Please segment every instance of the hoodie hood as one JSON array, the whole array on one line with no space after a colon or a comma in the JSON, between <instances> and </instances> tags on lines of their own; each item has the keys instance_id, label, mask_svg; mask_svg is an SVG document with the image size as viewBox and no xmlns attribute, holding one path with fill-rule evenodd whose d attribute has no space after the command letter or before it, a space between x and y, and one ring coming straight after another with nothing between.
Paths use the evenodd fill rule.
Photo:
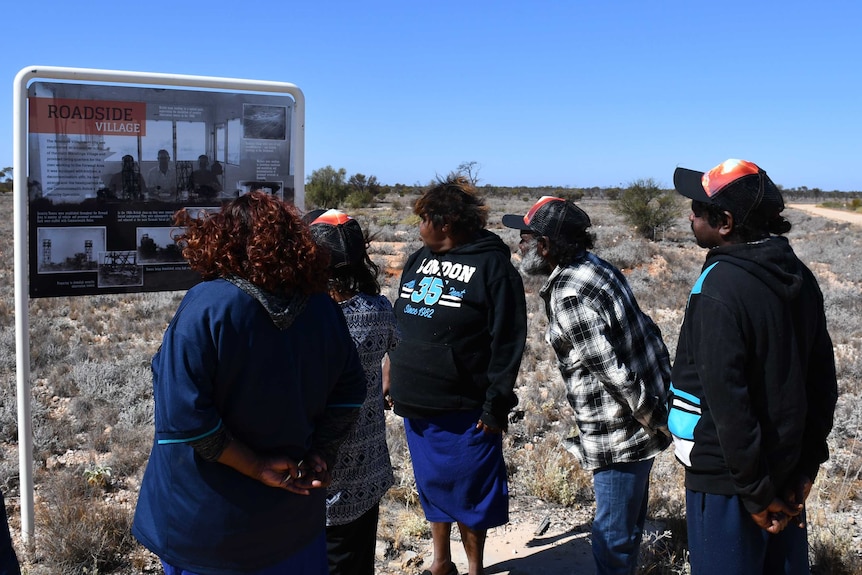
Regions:
<instances>
[{"instance_id":1,"label":"hoodie hood","mask_svg":"<svg viewBox=\"0 0 862 575\"><path fill-rule=\"evenodd\" d=\"M282 295L273 294L262 289L249 281L239 277L232 276L225 279L258 301L265 309L273 322L281 331L291 326L295 319L305 309L308 299L308 295L298 293Z\"/></svg>"},{"instance_id":2,"label":"hoodie hood","mask_svg":"<svg viewBox=\"0 0 862 575\"><path fill-rule=\"evenodd\" d=\"M511 257L511 250L502 240L499 236L485 229L480 229L477 234L476 239L466 244L460 245L445 253L449 254L472 255L481 254L489 252L498 251L505 255L507 258Z\"/></svg>"},{"instance_id":3,"label":"hoodie hood","mask_svg":"<svg viewBox=\"0 0 862 575\"><path fill-rule=\"evenodd\" d=\"M801 263L794 253L786 237L774 236L757 242L734 244L711 249L704 265L704 269L718 261L726 261L744 269L759 279L771 289L777 296L786 301L795 298L800 291L803 280L803 272Z\"/></svg>"}]
</instances>

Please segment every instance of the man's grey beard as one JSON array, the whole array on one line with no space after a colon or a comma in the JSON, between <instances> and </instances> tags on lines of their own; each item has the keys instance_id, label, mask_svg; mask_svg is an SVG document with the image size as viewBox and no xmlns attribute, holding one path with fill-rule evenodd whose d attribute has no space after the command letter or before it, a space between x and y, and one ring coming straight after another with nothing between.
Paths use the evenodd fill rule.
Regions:
<instances>
[{"instance_id":1,"label":"man's grey beard","mask_svg":"<svg viewBox=\"0 0 862 575\"><path fill-rule=\"evenodd\" d=\"M535 242L531 242L530 246L523 255L519 265L519 270L524 274L534 276L549 276L552 271L551 267L547 261L537 252L537 247Z\"/></svg>"}]
</instances>

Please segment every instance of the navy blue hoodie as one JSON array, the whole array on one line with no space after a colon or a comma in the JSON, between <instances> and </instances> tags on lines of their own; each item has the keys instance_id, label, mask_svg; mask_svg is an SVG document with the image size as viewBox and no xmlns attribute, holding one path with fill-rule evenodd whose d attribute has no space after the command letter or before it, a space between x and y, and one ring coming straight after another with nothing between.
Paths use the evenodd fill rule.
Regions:
<instances>
[{"instance_id":1,"label":"navy blue hoodie","mask_svg":"<svg viewBox=\"0 0 862 575\"><path fill-rule=\"evenodd\" d=\"M782 496L796 475L803 474L814 480L820 463L828 458L826 439L832 426L837 389L832 343L827 331L822 294L811 271L796 257L785 237L772 237L759 242L723 246L709 251L702 273L690 295L673 365L669 427L674 436L676 458L686 466L686 487L697 492L739 496L750 514L765 510L773 498Z\"/></svg>"},{"instance_id":2,"label":"navy blue hoodie","mask_svg":"<svg viewBox=\"0 0 862 575\"><path fill-rule=\"evenodd\" d=\"M426 418L452 411L482 408L482 422L506 430L508 411L517 404L514 387L526 341L526 303L521 277L510 261L511 251L498 236L486 230L481 230L476 240L440 255L424 246L410 256L402 272L399 295L394 307L402 334L402 341L391 353L391 393L397 415L410 418Z\"/></svg>"}]
</instances>

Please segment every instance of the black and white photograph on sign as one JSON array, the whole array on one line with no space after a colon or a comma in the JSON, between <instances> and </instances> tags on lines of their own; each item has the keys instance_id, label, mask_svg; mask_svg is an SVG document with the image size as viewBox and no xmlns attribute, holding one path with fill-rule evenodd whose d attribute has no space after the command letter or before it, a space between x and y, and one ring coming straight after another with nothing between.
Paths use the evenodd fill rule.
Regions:
<instances>
[{"instance_id":1,"label":"black and white photograph on sign","mask_svg":"<svg viewBox=\"0 0 862 575\"><path fill-rule=\"evenodd\" d=\"M280 198L283 199L283 193L282 191L284 183L279 181L265 181L254 180L250 181L245 181L237 182L237 187L240 191L238 195L243 195L258 190L263 191Z\"/></svg>"},{"instance_id":2,"label":"black and white photograph on sign","mask_svg":"<svg viewBox=\"0 0 862 575\"><path fill-rule=\"evenodd\" d=\"M137 227L137 256L139 265L171 263L182 263L186 261L183 257L180 248L175 242L174 238L183 232L183 228L179 228L175 227Z\"/></svg>"},{"instance_id":3,"label":"black and white photograph on sign","mask_svg":"<svg viewBox=\"0 0 862 575\"><path fill-rule=\"evenodd\" d=\"M31 253L31 297L187 289L196 278L169 235L175 212L184 207L210 213L226 202L248 192L252 185L293 203L297 201L293 154L295 133L291 129L296 102L290 94L259 93L54 81L36 81L28 85L28 206ZM56 238L36 238L37 229L79 229L72 226L104 226L100 239L91 248L76 247L72 253L59 255ZM93 271L106 265L100 278L55 278L49 274L70 271ZM134 252L135 266L148 266L135 278L125 254ZM99 252L105 252L106 261L96 261Z\"/></svg>"},{"instance_id":4,"label":"black and white photograph on sign","mask_svg":"<svg viewBox=\"0 0 862 575\"><path fill-rule=\"evenodd\" d=\"M197 200L212 201L218 199L223 198L223 187L221 179L221 170L217 173L211 168L209 157L205 154L201 154L198 158L196 168L190 173L187 187L190 200Z\"/></svg>"},{"instance_id":5,"label":"black and white photograph on sign","mask_svg":"<svg viewBox=\"0 0 862 575\"><path fill-rule=\"evenodd\" d=\"M284 140L287 136L287 108L280 106L275 106L251 104L244 104L243 111L243 138L251 139Z\"/></svg>"},{"instance_id":6,"label":"black and white photograph on sign","mask_svg":"<svg viewBox=\"0 0 862 575\"><path fill-rule=\"evenodd\" d=\"M98 253L98 287L102 288L124 286L143 286L143 268L137 264L137 251L132 249L127 251L106 251Z\"/></svg>"},{"instance_id":7,"label":"black and white photograph on sign","mask_svg":"<svg viewBox=\"0 0 862 575\"><path fill-rule=\"evenodd\" d=\"M104 186L97 190L97 199L108 200L128 202L145 200L147 196L147 186L140 172L139 164L131 154L122 155L119 170L102 177Z\"/></svg>"},{"instance_id":8,"label":"black and white photograph on sign","mask_svg":"<svg viewBox=\"0 0 862 575\"><path fill-rule=\"evenodd\" d=\"M98 264L95 255L106 248L106 227L39 227L36 234L38 269L38 274L70 273L86 271L97 272Z\"/></svg>"}]
</instances>

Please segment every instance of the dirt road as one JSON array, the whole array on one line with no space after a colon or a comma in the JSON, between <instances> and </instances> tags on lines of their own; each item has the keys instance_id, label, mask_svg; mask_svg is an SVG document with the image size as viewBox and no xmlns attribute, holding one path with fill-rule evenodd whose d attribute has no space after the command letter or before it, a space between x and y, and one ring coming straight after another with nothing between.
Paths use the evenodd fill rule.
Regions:
<instances>
[{"instance_id":1,"label":"dirt road","mask_svg":"<svg viewBox=\"0 0 862 575\"><path fill-rule=\"evenodd\" d=\"M848 222L862 227L862 213L821 207L813 204L787 204L788 208L799 210L814 215L839 221Z\"/></svg>"}]
</instances>

